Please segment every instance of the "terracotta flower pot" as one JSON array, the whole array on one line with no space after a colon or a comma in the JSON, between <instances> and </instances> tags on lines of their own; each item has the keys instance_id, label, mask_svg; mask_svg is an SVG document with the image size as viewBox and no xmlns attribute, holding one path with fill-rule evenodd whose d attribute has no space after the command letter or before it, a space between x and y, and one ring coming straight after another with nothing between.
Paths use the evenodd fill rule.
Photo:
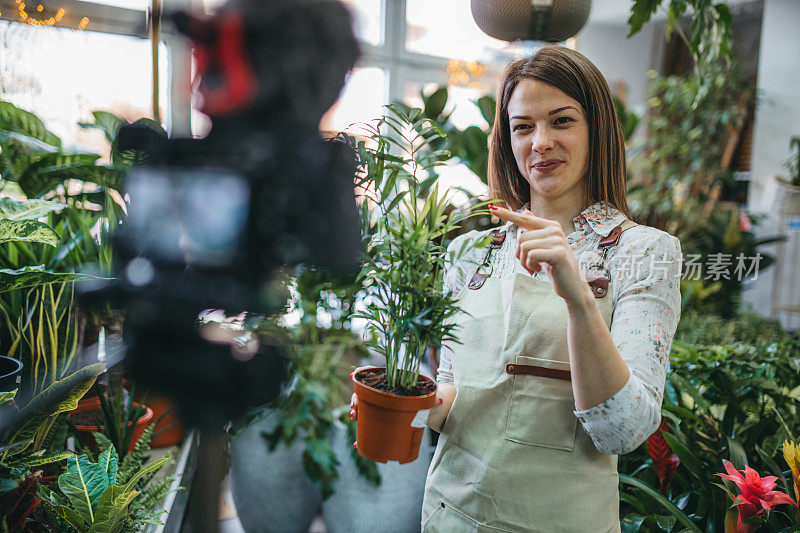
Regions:
<instances>
[{"instance_id":1,"label":"terracotta flower pot","mask_svg":"<svg viewBox=\"0 0 800 533\"><path fill-rule=\"evenodd\" d=\"M365 458L375 462L399 461L402 465L413 461L418 457L427 418L428 410L435 404L436 391L420 396L406 396L388 393L366 385L360 381L365 372L385 371L385 368L368 367L356 369L353 373L354 391L358 399L357 445L359 454ZM419 376L425 380L435 384L430 378Z\"/></svg>"},{"instance_id":2,"label":"terracotta flower pot","mask_svg":"<svg viewBox=\"0 0 800 533\"><path fill-rule=\"evenodd\" d=\"M155 428L154 434L157 434L151 442L151 447L155 449L179 445L183 440L185 431L174 409L174 405L170 399L164 396L159 395L149 394L146 399L146 404L153 412L153 420L158 420L165 412L166 414ZM162 432L162 428L166 428Z\"/></svg>"},{"instance_id":3,"label":"terracotta flower pot","mask_svg":"<svg viewBox=\"0 0 800 533\"><path fill-rule=\"evenodd\" d=\"M176 446L183 442L185 432L185 428L179 419L174 404L169 397L160 394L148 393L144 403L153 411L153 420L161 420L154 429L154 437L151 442L151 448L155 449ZM129 391L133 389L130 378L123 378L123 387ZM134 395L134 402L141 402L143 395L139 388ZM170 412L161 418L168 411Z\"/></svg>"},{"instance_id":4,"label":"terracotta flower pot","mask_svg":"<svg viewBox=\"0 0 800 533\"><path fill-rule=\"evenodd\" d=\"M145 413L137 421L130 444L128 448L129 453L133 451L136 443L153 418L153 411L148 407ZM99 398L96 397L82 400L76 409L70 412L70 416L83 412L95 412L97 418L101 418L101 407ZM90 447L93 451L96 446L92 432L101 431L101 426L85 424L75 424L75 428L81 433L82 441L85 445ZM133 402L134 407L138 407L139 403Z\"/></svg>"}]
</instances>

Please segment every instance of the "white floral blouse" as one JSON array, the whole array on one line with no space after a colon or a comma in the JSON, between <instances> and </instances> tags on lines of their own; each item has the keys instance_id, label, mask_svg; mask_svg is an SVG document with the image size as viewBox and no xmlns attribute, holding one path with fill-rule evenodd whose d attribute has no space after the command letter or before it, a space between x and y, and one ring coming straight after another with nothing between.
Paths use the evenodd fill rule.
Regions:
<instances>
[{"instance_id":1,"label":"white floral blouse","mask_svg":"<svg viewBox=\"0 0 800 533\"><path fill-rule=\"evenodd\" d=\"M574 412L599 451L611 454L627 453L635 449L655 431L660 422L663 393L669 366L670 347L680 316L681 295L679 286L682 261L681 245L677 238L656 228L639 225L623 232L617 245L610 248L606 263L612 279L612 320L610 332L616 347L630 370L630 378L620 391L599 405ZM587 208L573 219L575 231L566 236L585 274L597 252L599 240L627 218L610 204L606 212L601 201ZM492 255L493 277L503 278L518 273L529 274L515 256L520 228L510 221L500 228L508 231L502 247ZM487 248L474 247L445 269L443 292L457 294L483 259ZM441 351L438 373L438 382L453 383L452 361L446 345ZM465 241L484 237L490 230L471 231L454 239L448 247L448 257L453 257ZM547 273L543 270L533 276L550 281Z\"/></svg>"}]
</instances>

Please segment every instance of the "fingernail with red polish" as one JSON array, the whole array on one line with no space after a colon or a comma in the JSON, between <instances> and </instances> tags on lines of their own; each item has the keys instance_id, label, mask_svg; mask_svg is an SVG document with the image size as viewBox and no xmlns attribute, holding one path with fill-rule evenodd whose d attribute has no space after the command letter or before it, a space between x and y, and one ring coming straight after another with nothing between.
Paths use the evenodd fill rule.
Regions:
<instances>
[{"instance_id":1,"label":"fingernail with red polish","mask_svg":"<svg viewBox=\"0 0 800 533\"><path fill-rule=\"evenodd\" d=\"M496 210L498 208L495 205L491 204L487 207L492 210Z\"/></svg>"},{"instance_id":2,"label":"fingernail with red polish","mask_svg":"<svg viewBox=\"0 0 800 533\"><path fill-rule=\"evenodd\" d=\"M353 444L353 448L357 449L358 448L357 443L358 442L354 442Z\"/></svg>"},{"instance_id":3,"label":"fingernail with red polish","mask_svg":"<svg viewBox=\"0 0 800 533\"><path fill-rule=\"evenodd\" d=\"M353 410L351 410L349 414L350 418L354 420L355 418L355 411Z\"/></svg>"},{"instance_id":4,"label":"fingernail with red polish","mask_svg":"<svg viewBox=\"0 0 800 533\"><path fill-rule=\"evenodd\" d=\"M443 403L443 399L439 398L438 400L437 398L437 405L441 405Z\"/></svg>"}]
</instances>

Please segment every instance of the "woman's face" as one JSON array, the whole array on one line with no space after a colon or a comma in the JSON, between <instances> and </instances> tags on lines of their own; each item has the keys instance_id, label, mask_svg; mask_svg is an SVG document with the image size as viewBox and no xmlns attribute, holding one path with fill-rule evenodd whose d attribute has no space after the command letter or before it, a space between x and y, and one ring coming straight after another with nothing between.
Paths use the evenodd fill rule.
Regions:
<instances>
[{"instance_id":1,"label":"woman's face","mask_svg":"<svg viewBox=\"0 0 800 533\"><path fill-rule=\"evenodd\" d=\"M508 107L512 149L519 171L530 184L532 196L553 200L567 196L583 200L584 177L588 171L589 130L584 110L578 102L553 86L538 80L523 79L518 84L511 96Z\"/></svg>"}]
</instances>

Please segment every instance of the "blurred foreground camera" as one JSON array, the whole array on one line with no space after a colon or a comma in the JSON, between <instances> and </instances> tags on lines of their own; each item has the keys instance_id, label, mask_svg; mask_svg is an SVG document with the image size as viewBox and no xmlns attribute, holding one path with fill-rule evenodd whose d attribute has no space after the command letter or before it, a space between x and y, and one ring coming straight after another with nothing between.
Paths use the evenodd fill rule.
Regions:
<instances>
[{"instance_id":1,"label":"blurred foreground camera","mask_svg":"<svg viewBox=\"0 0 800 533\"><path fill-rule=\"evenodd\" d=\"M335 0L274 0L269 2L247 1L228 3L215 16L203 18L180 12L167 18L192 41L199 67L199 92L214 126L205 139L164 139L148 128L125 127L119 134L118 149L136 153L139 160L147 160L128 175L125 190L130 197L129 217L114 237L116 270L113 284L93 283L84 287L83 300L88 304L110 301L125 310L126 365L137 384L172 395L186 424L211 429L251 408L276 398L286 374L282 346L267 339L243 347L202 333L197 317L206 309L223 309L229 314L274 314L282 309L288 296L275 274L279 268L301 265L343 271L356 271L361 232L353 187L355 160L347 145L322 141L317 128L322 115L335 101L359 53L348 10Z\"/></svg>"}]
</instances>

